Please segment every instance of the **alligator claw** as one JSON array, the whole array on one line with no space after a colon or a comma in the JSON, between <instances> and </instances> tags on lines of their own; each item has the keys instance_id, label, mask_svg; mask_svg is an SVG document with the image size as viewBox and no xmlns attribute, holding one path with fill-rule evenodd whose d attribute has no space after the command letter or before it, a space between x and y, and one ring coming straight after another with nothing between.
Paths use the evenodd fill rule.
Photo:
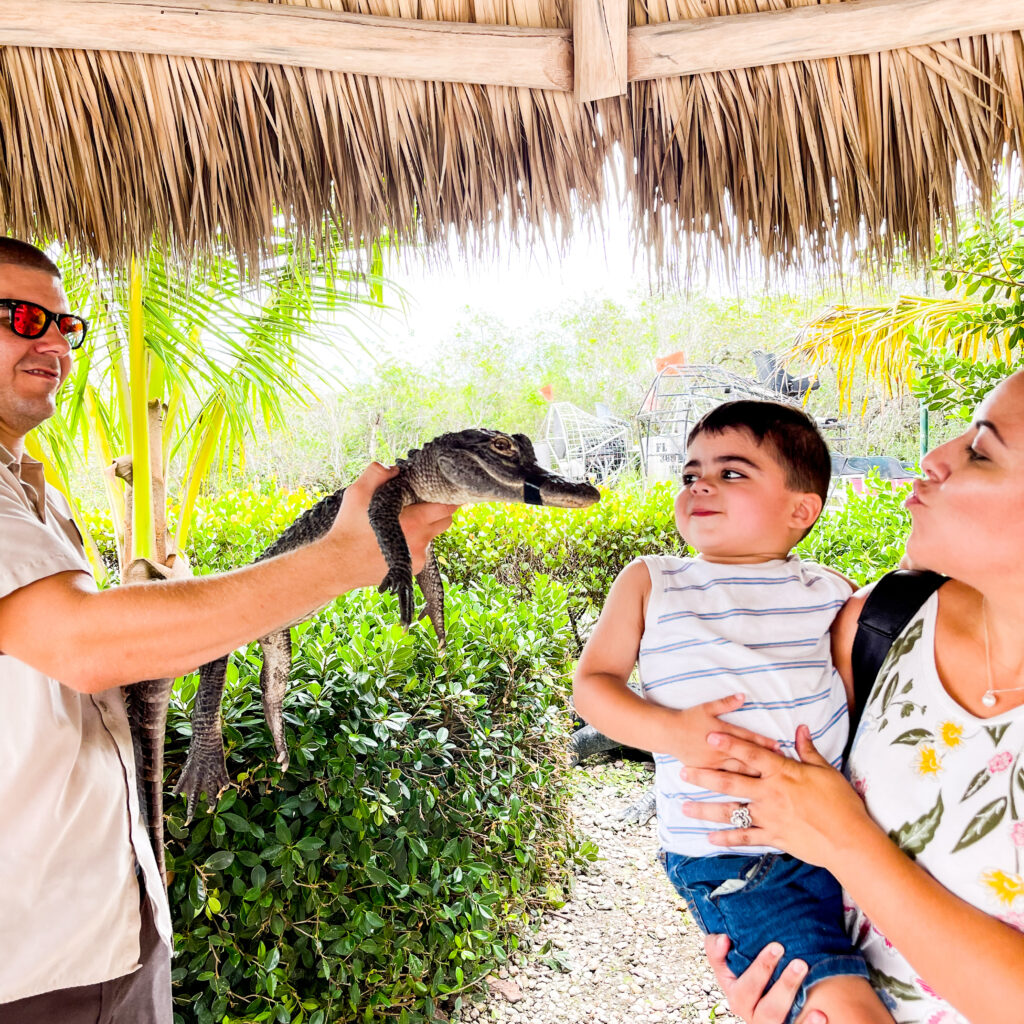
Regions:
<instances>
[{"instance_id":1,"label":"alligator claw","mask_svg":"<svg viewBox=\"0 0 1024 1024\"><path fill-rule=\"evenodd\" d=\"M400 618L403 626L408 628L412 622L415 609L413 585L408 573L391 570L377 589L382 593L391 592L396 594L399 602Z\"/></svg>"},{"instance_id":2,"label":"alligator claw","mask_svg":"<svg viewBox=\"0 0 1024 1024\"><path fill-rule=\"evenodd\" d=\"M656 815L656 800L655 793L652 787L633 804L623 809L619 816L619 820L642 825L648 824Z\"/></svg>"},{"instance_id":3,"label":"alligator claw","mask_svg":"<svg viewBox=\"0 0 1024 1024\"><path fill-rule=\"evenodd\" d=\"M232 783L222 756L219 766L212 758L202 762L197 758L189 756L173 791L173 795L177 796L185 793L187 801L186 823L191 822L201 793L206 793L211 812L220 796Z\"/></svg>"}]
</instances>

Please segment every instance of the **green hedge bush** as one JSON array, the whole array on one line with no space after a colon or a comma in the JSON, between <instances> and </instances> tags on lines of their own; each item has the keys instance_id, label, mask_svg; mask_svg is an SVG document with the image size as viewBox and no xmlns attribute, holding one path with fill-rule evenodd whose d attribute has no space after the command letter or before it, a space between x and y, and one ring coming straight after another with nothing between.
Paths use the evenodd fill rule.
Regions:
<instances>
[{"instance_id":1,"label":"green hedge bush","mask_svg":"<svg viewBox=\"0 0 1024 1024\"><path fill-rule=\"evenodd\" d=\"M225 707L228 771L240 784L222 797L215 812L184 823L184 800L171 802L168 815L168 862L177 954L174 962L175 1004L181 1024L247 1021L423 1021L507 958L531 909L563 900L574 858L594 855L592 846L577 844L567 809L566 715L570 638L564 588L538 577L529 600L519 600L487 576L465 591L448 591L448 652L439 655L432 629L423 623L402 631L394 599L367 592L348 595L315 619L298 627L292 684L284 706L292 766L281 775L259 705L257 646L232 661ZM186 715L198 683L192 674L174 695L168 730L168 776L174 778L184 758L191 726Z\"/></svg>"},{"instance_id":2,"label":"green hedge bush","mask_svg":"<svg viewBox=\"0 0 1024 1024\"><path fill-rule=\"evenodd\" d=\"M566 806L565 745L569 728L567 672L616 574L638 554L682 551L671 513L674 488L665 484L647 490L606 492L597 507L575 511L492 505L465 508L435 547L447 581L448 648L441 656L429 625L400 630L394 598L367 592L347 596L295 631L295 665L285 711L292 765L282 776L259 707L259 649L254 645L230 664L225 719L229 771L239 786L222 797L215 812L186 825L182 800L168 806L168 856L177 953L173 968L178 1021L244 1022L427 1021L506 958L532 908L563 899L573 859L594 855L573 833ZM824 518L798 549L864 583L897 564L908 527L902 492L879 483ZM246 564L319 496L259 487L209 498L201 508L189 555L199 573ZM192 674L176 689L168 722L168 785L184 762L197 677ZM87 522L112 556L110 520L94 512Z\"/></svg>"},{"instance_id":3,"label":"green hedge bush","mask_svg":"<svg viewBox=\"0 0 1024 1024\"><path fill-rule=\"evenodd\" d=\"M565 584L573 620L599 609L616 574L636 556L657 553L681 553L684 549L675 529L672 509L676 486L664 482L643 490L634 487L603 491L601 502L587 509L571 510L488 504L464 507L456 514L454 527L434 543L443 574L450 583L463 584L489 573L521 595L530 594L533 575L541 572ZM909 516L902 504L908 491L874 477L863 496L850 492L842 508L827 511L796 552L829 565L864 585L898 564L909 527ZM265 486L220 493L201 502L187 555L201 573L247 564L321 495L303 490L284 492ZM108 513L92 510L86 517L106 556L113 558L113 536Z\"/></svg>"}]
</instances>

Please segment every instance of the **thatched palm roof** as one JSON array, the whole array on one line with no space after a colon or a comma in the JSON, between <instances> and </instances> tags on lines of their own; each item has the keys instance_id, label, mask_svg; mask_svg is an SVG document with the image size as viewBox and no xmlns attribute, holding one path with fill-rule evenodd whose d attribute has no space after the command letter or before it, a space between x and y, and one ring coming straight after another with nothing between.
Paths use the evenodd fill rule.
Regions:
<instances>
[{"instance_id":1,"label":"thatched palm roof","mask_svg":"<svg viewBox=\"0 0 1024 1024\"><path fill-rule=\"evenodd\" d=\"M313 236L327 214L363 243L385 233L398 240L442 241L453 231L467 241L486 244L503 218L516 230L561 225L597 211L614 175L609 155L620 146L637 242L667 267L694 254L693 237L705 232L732 253L751 243L766 257L783 262L815 256L834 260L851 241L885 257L899 244L915 257L928 255L936 228L953 224L959 171L983 203L992 193L994 171L1008 152L1021 154L1024 129L1024 3L1014 0L869 0L646 0L574 0L542 0L189 0L0 0L0 233L58 238L110 262L121 262L159 236L184 256L223 245L255 257L280 214ZM607 24L610 51L594 63L589 48ZM585 96L595 75L621 83ZM418 26L347 15L419 20Z\"/></svg>"}]
</instances>

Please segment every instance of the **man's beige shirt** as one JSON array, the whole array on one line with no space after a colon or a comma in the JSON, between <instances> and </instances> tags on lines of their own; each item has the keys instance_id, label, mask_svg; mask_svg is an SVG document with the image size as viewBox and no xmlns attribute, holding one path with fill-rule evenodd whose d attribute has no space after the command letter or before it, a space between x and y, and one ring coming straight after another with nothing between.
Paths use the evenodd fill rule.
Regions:
<instances>
[{"instance_id":1,"label":"man's beige shirt","mask_svg":"<svg viewBox=\"0 0 1024 1024\"><path fill-rule=\"evenodd\" d=\"M171 946L171 927L166 897L139 809L131 736L121 691L118 687L93 695L82 694L0 651L0 1003L68 987L103 982L132 972L139 967L140 907L135 862L141 867L161 935ZM26 456L19 463L0 445L0 599L37 580L66 571L91 574L79 534L62 495L46 488L40 464ZM63 642L61 621L37 624L54 645Z\"/></svg>"}]
</instances>

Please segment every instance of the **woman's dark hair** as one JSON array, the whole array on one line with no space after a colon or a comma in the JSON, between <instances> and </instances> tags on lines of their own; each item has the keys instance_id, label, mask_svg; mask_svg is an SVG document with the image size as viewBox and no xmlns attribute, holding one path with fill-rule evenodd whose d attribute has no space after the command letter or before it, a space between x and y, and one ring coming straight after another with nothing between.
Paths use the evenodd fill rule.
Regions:
<instances>
[{"instance_id":1,"label":"woman's dark hair","mask_svg":"<svg viewBox=\"0 0 1024 1024\"><path fill-rule=\"evenodd\" d=\"M57 266L42 250L31 244L11 237L0 237L0 265L14 265L42 271L60 279L61 274Z\"/></svg>"},{"instance_id":2,"label":"woman's dark hair","mask_svg":"<svg viewBox=\"0 0 1024 1024\"><path fill-rule=\"evenodd\" d=\"M720 434L728 429L746 430L760 446L768 444L785 472L787 488L799 493L816 493L826 502L831 473L831 459L828 446L813 420L801 410L789 405L769 401L737 400L724 403L706 413L691 430L687 439L688 446L701 434Z\"/></svg>"}]
</instances>

